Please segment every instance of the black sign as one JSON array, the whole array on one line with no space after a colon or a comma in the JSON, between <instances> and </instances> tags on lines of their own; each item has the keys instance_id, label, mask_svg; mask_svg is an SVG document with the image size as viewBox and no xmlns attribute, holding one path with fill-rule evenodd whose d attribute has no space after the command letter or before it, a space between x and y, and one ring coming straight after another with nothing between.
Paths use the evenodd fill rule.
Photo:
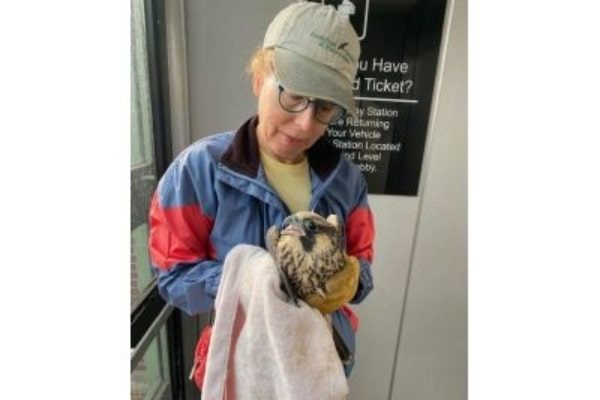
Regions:
<instances>
[{"instance_id":1,"label":"black sign","mask_svg":"<svg viewBox=\"0 0 600 400\"><path fill-rule=\"evenodd\" d=\"M348 14L351 22L360 39L361 53L357 75L354 85L354 93L358 108L358 118L349 117L328 128L329 139L350 159L360 168L368 182L369 193L411 195L417 194L431 104L446 4L446 0L389 0L333 1L315 1L335 6L338 11Z\"/></svg>"}]
</instances>

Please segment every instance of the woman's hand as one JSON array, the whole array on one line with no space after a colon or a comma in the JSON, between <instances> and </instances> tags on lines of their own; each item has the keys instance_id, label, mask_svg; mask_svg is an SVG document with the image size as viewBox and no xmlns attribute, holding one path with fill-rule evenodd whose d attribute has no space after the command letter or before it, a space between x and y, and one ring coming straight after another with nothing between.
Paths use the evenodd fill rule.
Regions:
<instances>
[{"instance_id":1,"label":"woman's hand","mask_svg":"<svg viewBox=\"0 0 600 400\"><path fill-rule=\"evenodd\" d=\"M344 268L329 278L326 284L326 298L316 294L310 295L304 300L310 305L318 309L324 314L331 313L335 311L343 305L349 302L354 296L358 287L360 271L360 264L357 258L353 256L346 256L346 264Z\"/></svg>"}]
</instances>

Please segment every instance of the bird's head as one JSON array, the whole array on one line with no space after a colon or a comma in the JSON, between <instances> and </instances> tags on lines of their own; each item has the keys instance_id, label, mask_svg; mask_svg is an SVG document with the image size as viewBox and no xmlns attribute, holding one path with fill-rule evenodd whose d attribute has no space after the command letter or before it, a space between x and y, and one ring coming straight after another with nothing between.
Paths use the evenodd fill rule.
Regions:
<instances>
[{"instance_id":1,"label":"bird's head","mask_svg":"<svg viewBox=\"0 0 600 400\"><path fill-rule=\"evenodd\" d=\"M333 214L325 218L313 212L307 211L300 211L286 218L282 223L280 233L282 239L291 244L298 241L302 246L305 252L311 252L320 248L331 248L331 246L340 247L342 235L342 224L337 216Z\"/></svg>"}]
</instances>

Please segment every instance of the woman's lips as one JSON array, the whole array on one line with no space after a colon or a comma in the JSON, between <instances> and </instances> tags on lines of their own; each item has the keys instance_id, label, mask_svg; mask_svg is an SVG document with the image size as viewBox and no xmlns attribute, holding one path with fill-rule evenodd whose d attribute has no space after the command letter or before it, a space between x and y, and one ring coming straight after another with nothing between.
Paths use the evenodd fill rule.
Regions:
<instances>
[{"instance_id":1,"label":"woman's lips","mask_svg":"<svg viewBox=\"0 0 600 400\"><path fill-rule=\"evenodd\" d=\"M282 132L283 138L284 136L286 142L292 145L299 145L303 143L304 142L302 139L298 139L291 136L287 134L283 133Z\"/></svg>"}]
</instances>

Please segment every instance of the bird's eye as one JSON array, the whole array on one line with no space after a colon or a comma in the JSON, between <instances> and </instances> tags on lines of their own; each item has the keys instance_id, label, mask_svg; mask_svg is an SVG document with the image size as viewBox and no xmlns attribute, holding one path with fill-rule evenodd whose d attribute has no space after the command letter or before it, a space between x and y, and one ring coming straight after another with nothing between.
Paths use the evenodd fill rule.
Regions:
<instances>
[{"instance_id":1,"label":"bird's eye","mask_svg":"<svg viewBox=\"0 0 600 400\"><path fill-rule=\"evenodd\" d=\"M317 227L315 223L311 220L308 220L304 222L304 225L307 231L312 232L316 231L317 229Z\"/></svg>"}]
</instances>

